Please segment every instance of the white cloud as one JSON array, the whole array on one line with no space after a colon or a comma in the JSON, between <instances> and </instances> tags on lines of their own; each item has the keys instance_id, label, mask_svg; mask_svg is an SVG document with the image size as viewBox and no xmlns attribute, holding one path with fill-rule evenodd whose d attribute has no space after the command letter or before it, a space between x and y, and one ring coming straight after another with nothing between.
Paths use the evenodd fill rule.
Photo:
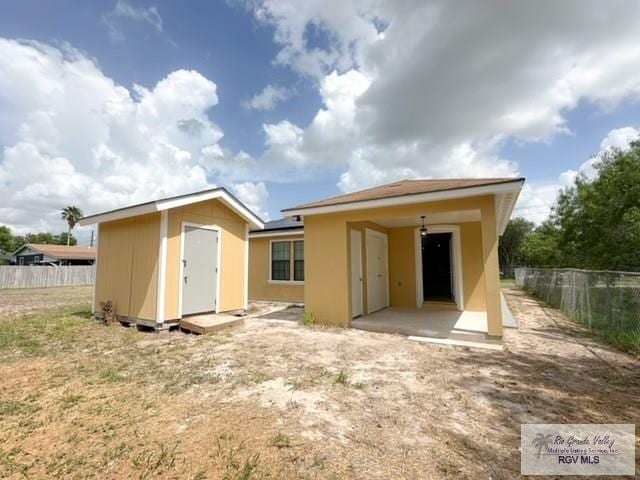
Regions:
<instances>
[{"instance_id":1,"label":"white cloud","mask_svg":"<svg viewBox=\"0 0 640 480\"><path fill-rule=\"evenodd\" d=\"M251 210L266 221L270 219L267 207L269 194L264 182L243 182L230 185L232 193L237 196L239 200L247 206Z\"/></svg>"},{"instance_id":2,"label":"white cloud","mask_svg":"<svg viewBox=\"0 0 640 480\"><path fill-rule=\"evenodd\" d=\"M56 48L38 43L0 39L0 143L3 147L0 158L0 188L4 194L0 209L0 222L20 232L37 229L64 230L64 224L59 218L59 211L68 204L78 205L88 214L165 196L203 189L211 186L211 158L225 155L218 143L223 133L206 113L218 103L215 83L195 71L181 70L172 72L150 89L138 85L131 91L104 75L92 60L70 47ZM257 188L265 199L264 185Z\"/></svg>"},{"instance_id":3,"label":"white cloud","mask_svg":"<svg viewBox=\"0 0 640 480\"><path fill-rule=\"evenodd\" d=\"M529 183L525 185L519 199L514 215L523 216L538 224L547 218L556 200L560 189L572 185L579 174L591 180L597 176L595 165L603 156L614 149L625 150L629 149L631 141L640 139L640 131L631 126L611 130L600 144L600 150L576 170L568 170L560 174L557 181L544 183Z\"/></svg>"},{"instance_id":4,"label":"white cloud","mask_svg":"<svg viewBox=\"0 0 640 480\"><path fill-rule=\"evenodd\" d=\"M600 147L600 151L591 158L583 163L577 170L568 170L560 174L559 180L562 185L568 186L573 184L578 175L582 175L588 179L596 178L597 172L595 168L595 164L602 159L603 156L615 150L620 150L624 151L629 149L631 142L640 138L640 130L629 126L611 130L608 134L602 141Z\"/></svg>"},{"instance_id":5,"label":"white cloud","mask_svg":"<svg viewBox=\"0 0 640 480\"><path fill-rule=\"evenodd\" d=\"M629 149L631 142L637 140L640 136L640 130L633 127L624 127L616 129L609 132L607 136L601 143L600 147L602 152L608 152L615 149L625 151Z\"/></svg>"},{"instance_id":6,"label":"white cloud","mask_svg":"<svg viewBox=\"0 0 640 480\"><path fill-rule=\"evenodd\" d=\"M137 8L132 6L124 0L117 0L113 10L103 15L102 20L107 28L110 38L114 41L119 42L124 40L125 36L121 24L122 20L125 20L145 23L153 27L154 30L160 34L163 30L163 20L155 6L147 8Z\"/></svg>"},{"instance_id":7,"label":"white cloud","mask_svg":"<svg viewBox=\"0 0 640 480\"><path fill-rule=\"evenodd\" d=\"M252 0L245 3L259 21L274 28L274 41L282 48L274 60L313 80L324 103L308 126L279 122L290 133L284 141L274 142L267 125L267 150L259 163L277 165L285 159L302 169L287 174L308 175L324 167L343 168L338 187L346 191L408 175L420 177L465 177L518 175L519 167L499 154L504 141L510 139L522 142L550 142L555 135L571 132L565 115L581 102L596 104L605 110L613 109L623 100L640 98L640 45L636 31L640 20L640 2L613 3L603 10L599 1L515 3L506 7L503 1L472 2L426 1L393 2L378 0L311 0L300 9L295 0ZM546 200L557 187L555 183L541 186Z\"/></svg>"},{"instance_id":8,"label":"white cloud","mask_svg":"<svg viewBox=\"0 0 640 480\"><path fill-rule=\"evenodd\" d=\"M268 111L273 110L278 103L290 98L291 92L287 89L283 87L275 86L268 84L260 93L255 95L244 104L246 108L255 110Z\"/></svg>"}]
</instances>

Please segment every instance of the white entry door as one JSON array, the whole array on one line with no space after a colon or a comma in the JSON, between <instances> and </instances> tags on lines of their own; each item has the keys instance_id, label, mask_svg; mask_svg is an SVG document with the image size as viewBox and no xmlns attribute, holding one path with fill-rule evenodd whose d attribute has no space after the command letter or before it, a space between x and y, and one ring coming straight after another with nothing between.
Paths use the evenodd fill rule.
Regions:
<instances>
[{"instance_id":1,"label":"white entry door","mask_svg":"<svg viewBox=\"0 0 640 480\"><path fill-rule=\"evenodd\" d=\"M358 230L351 230L351 234L350 238L351 242L351 279L352 301L352 317L362 316L363 312L363 281L362 248L362 233Z\"/></svg>"},{"instance_id":2,"label":"white entry door","mask_svg":"<svg viewBox=\"0 0 640 480\"><path fill-rule=\"evenodd\" d=\"M182 278L182 315L215 311L217 302L218 256L218 231L208 228L185 225L183 235Z\"/></svg>"},{"instance_id":3,"label":"white entry door","mask_svg":"<svg viewBox=\"0 0 640 480\"><path fill-rule=\"evenodd\" d=\"M367 295L368 313L383 309L388 306L388 246L387 235L376 231L367 229L366 232L366 239L367 251L366 255L367 269Z\"/></svg>"}]
</instances>

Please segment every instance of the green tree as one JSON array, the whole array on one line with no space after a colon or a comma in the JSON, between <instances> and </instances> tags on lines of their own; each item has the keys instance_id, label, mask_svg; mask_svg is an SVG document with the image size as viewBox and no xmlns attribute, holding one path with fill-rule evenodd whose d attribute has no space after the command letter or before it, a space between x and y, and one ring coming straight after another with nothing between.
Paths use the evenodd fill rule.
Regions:
<instances>
[{"instance_id":1,"label":"green tree","mask_svg":"<svg viewBox=\"0 0 640 480\"><path fill-rule=\"evenodd\" d=\"M17 244L16 237L11 233L11 229L9 227L2 225L4 226L0 226L0 249L7 253L11 253L17 249L22 244Z\"/></svg>"},{"instance_id":2,"label":"green tree","mask_svg":"<svg viewBox=\"0 0 640 480\"><path fill-rule=\"evenodd\" d=\"M573 186L561 192L551 218L559 231L558 242L562 263L571 266L593 269L640 269L640 142L634 142L628 151L613 151L603 156L595 165L597 176L591 181L582 176L578 178Z\"/></svg>"},{"instance_id":3,"label":"green tree","mask_svg":"<svg viewBox=\"0 0 640 480\"><path fill-rule=\"evenodd\" d=\"M558 267L562 266L561 255L559 248L559 239L560 233L558 229L551 220L547 220L539 226L530 234L524 239L521 251L523 258L523 264L536 267Z\"/></svg>"},{"instance_id":4,"label":"green tree","mask_svg":"<svg viewBox=\"0 0 640 480\"><path fill-rule=\"evenodd\" d=\"M61 218L66 221L68 225L67 240L67 246L70 245L71 233L72 230L78 222L83 215L81 210L75 206L67 206L62 210L61 214Z\"/></svg>"},{"instance_id":5,"label":"green tree","mask_svg":"<svg viewBox=\"0 0 640 480\"><path fill-rule=\"evenodd\" d=\"M498 250L500 267L504 270L505 267L512 267L523 263L524 259L523 256L522 247L525 239L530 235L534 228L534 224L523 218L519 217L511 220L507 226L502 236L500 237Z\"/></svg>"}]
</instances>

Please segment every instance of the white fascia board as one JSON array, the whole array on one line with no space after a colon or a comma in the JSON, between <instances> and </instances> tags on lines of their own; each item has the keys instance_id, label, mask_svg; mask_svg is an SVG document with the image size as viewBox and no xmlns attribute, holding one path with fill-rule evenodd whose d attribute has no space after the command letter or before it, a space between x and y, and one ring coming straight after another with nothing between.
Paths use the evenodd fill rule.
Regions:
<instances>
[{"instance_id":1,"label":"white fascia board","mask_svg":"<svg viewBox=\"0 0 640 480\"><path fill-rule=\"evenodd\" d=\"M513 194L510 201L508 205L500 210L500 216L498 220L498 235L500 236L504 233L509 222L514 209L520 194L522 188L518 188L508 192Z\"/></svg>"},{"instance_id":2,"label":"white fascia board","mask_svg":"<svg viewBox=\"0 0 640 480\"><path fill-rule=\"evenodd\" d=\"M418 194L412 194L381 199L358 201L333 205L322 206L283 210L282 212L285 216L290 217L323 214L374 208L378 208L444 200L503 193L510 191L520 190L525 180L515 180L512 182L506 182L501 184L487 185Z\"/></svg>"},{"instance_id":3,"label":"white fascia board","mask_svg":"<svg viewBox=\"0 0 640 480\"><path fill-rule=\"evenodd\" d=\"M249 238L262 238L273 237L294 236L303 235L305 230L301 228L299 229L294 229L283 231L273 231L253 232L249 234Z\"/></svg>"},{"instance_id":4,"label":"white fascia board","mask_svg":"<svg viewBox=\"0 0 640 480\"><path fill-rule=\"evenodd\" d=\"M155 204L147 204L123 209L116 211L93 215L82 219L77 223L82 226L83 226L108 222L110 221L122 219L145 214L157 212L158 211Z\"/></svg>"}]
</instances>

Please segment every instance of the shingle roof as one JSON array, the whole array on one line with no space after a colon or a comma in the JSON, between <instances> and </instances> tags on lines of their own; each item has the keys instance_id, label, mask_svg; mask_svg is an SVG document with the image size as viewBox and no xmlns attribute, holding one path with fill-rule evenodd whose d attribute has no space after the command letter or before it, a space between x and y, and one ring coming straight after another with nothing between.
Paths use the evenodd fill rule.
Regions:
<instances>
[{"instance_id":1,"label":"shingle roof","mask_svg":"<svg viewBox=\"0 0 640 480\"><path fill-rule=\"evenodd\" d=\"M492 185L524 180L523 178L482 178L478 179L438 179L404 180L338 196L333 197L314 202L303 204L283 210L283 212L294 210L317 207L337 205L362 201L383 199L417 194L430 193L474 187Z\"/></svg>"},{"instance_id":2,"label":"shingle roof","mask_svg":"<svg viewBox=\"0 0 640 480\"><path fill-rule=\"evenodd\" d=\"M280 219L266 222L264 226L264 231L277 230L284 230L301 228L305 227L302 220L297 220L294 218L290 218L285 217Z\"/></svg>"},{"instance_id":3,"label":"shingle roof","mask_svg":"<svg viewBox=\"0 0 640 480\"><path fill-rule=\"evenodd\" d=\"M96 247L74 246L48 244L30 244L25 244L25 246L53 258L64 259L92 260L96 258Z\"/></svg>"},{"instance_id":4,"label":"shingle roof","mask_svg":"<svg viewBox=\"0 0 640 480\"><path fill-rule=\"evenodd\" d=\"M264 229L260 230L251 230L251 233L262 233L266 234L269 232L274 232L292 230L300 230L304 228L304 222L291 217L287 217L283 218L279 218L278 220L271 220L264 223Z\"/></svg>"}]
</instances>

